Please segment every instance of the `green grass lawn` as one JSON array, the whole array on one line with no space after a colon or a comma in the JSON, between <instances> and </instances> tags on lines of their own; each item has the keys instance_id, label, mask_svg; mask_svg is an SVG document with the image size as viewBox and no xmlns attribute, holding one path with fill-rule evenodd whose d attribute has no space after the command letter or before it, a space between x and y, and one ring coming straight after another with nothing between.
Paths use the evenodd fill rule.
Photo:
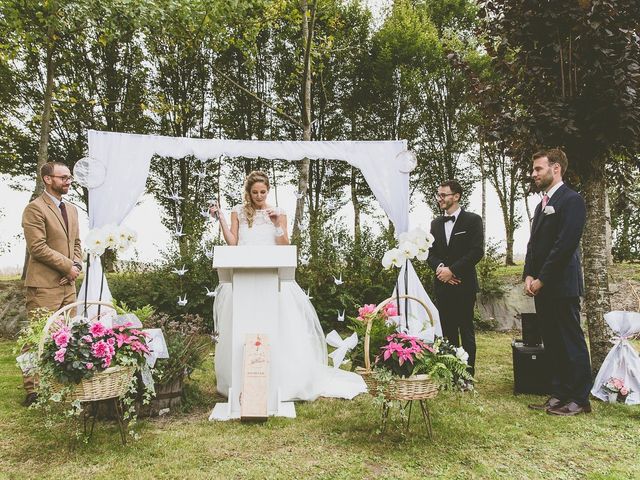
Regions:
<instances>
[{"instance_id":1,"label":"green grass lawn","mask_svg":"<svg viewBox=\"0 0 640 480\"><path fill-rule=\"evenodd\" d=\"M594 413L571 418L559 418L528 410L526 404L542 397L523 395L513 396L510 334L479 334L477 394L442 393L431 402L435 439L431 442L417 422L412 425L411 433L404 437L397 424L392 423L386 435L376 434L380 412L368 396L362 395L353 401L326 399L297 405L298 419L271 419L265 424L242 424L238 422L210 423L207 418L213 403L214 385L210 365L195 378L200 391L192 411L140 422L140 439L121 447L115 423L99 421L90 444L84 444L66 436L64 430L48 429L43 424L41 413L19 406L23 396L20 377L14 363L10 341L0 341L0 474L4 478L134 478L138 480L165 478L215 479L222 478L382 478L386 479L407 478L527 478L562 479L566 478L619 479L640 478L640 408L593 402Z\"/></svg>"}]
</instances>

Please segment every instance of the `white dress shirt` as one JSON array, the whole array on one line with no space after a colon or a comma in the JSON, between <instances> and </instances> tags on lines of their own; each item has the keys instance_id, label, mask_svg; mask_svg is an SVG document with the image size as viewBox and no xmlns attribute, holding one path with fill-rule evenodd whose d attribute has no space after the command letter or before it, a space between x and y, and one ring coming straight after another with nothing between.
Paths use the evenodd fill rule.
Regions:
<instances>
[{"instance_id":1,"label":"white dress shirt","mask_svg":"<svg viewBox=\"0 0 640 480\"><path fill-rule=\"evenodd\" d=\"M563 184L563 182L562 180L559 182L546 192L546 194L550 200L552 196Z\"/></svg>"},{"instance_id":2,"label":"white dress shirt","mask_svg":"<svg viewBox=\"0 0 640 480\"><path fill-rule=\"evenodd\" d=\"M58 208L60 209L60 206L62 202L63 204L63 200L61 200L50 194L50 193L45 190L44 193L46 193Z\"/></svg>"},{"instance_id":3,"label":"white dress shirt","mask_svg":"<svg viewBox=\"0 0 640 480\"><path fill-rule=\"evenodd\" d=\"M461 211L461 210L460 206L457 210L450 215L447 214L447 216L453 216L455 217L453 221L448 221L444 222L444 226L445 234L447 245L449 244L450 239L452 232L452 231Z\"/></svg>"}]
</instances>

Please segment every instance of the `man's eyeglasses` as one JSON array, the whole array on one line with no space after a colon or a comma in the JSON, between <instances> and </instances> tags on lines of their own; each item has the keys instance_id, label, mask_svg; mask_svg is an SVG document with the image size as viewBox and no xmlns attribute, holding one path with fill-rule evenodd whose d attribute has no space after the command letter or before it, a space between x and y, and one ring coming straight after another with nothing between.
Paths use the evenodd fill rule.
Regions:
<instances>
[{"instance_id":1,"label":"man's eyeglasses","mask_svg":"<svg viewBox=\"0 0 640 480\"><path fill-rule=\"evenodd\" d=\"M48 175L48 176L56 178L60 178L63 182L64 183L71 183L74 181L74 177L72 176L66 175L62 176L58 175Z\"/></svg>"},{"instance_id":2,"label":"man's eyeglasses","mask_svg":"<svg viewBox=\"0 0 640 480\"><path fill-rule=\"evenodd\" d=\"M455 195L455 193L437 193L433 195L437 198L444 199L449 196Z\"/></svg>"}]
</instances>

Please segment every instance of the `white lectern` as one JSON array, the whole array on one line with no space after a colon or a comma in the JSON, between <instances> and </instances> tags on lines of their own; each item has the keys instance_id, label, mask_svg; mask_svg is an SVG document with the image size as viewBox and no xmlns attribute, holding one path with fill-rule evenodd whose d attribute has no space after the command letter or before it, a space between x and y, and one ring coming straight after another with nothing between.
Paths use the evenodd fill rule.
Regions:
<instances>
[{"instance_id":1,"label":"white lectern","mask_svg":"<svg viewBox=\"0 0 640 480\"><path fill-rule=\"evenodd\" d=\"M243 377L243 350L247 334L263 334L268 336L271 347L271 357L269 375L268 412L269 416L283 416L292 418L296 416L294 402L281 402L279 389L280 379L277 374L282 370L278 366L281 361L278 337L279 308L278 295L281 281L294 280L296 264L296 246L219 246L214 248L213 267L217 268L220 282L232 284L232 332L230 340L231 344L231 382L226 403L216 403L209 420L226 420L240 418L240 399Z\"/></svg>"}]
</instances>

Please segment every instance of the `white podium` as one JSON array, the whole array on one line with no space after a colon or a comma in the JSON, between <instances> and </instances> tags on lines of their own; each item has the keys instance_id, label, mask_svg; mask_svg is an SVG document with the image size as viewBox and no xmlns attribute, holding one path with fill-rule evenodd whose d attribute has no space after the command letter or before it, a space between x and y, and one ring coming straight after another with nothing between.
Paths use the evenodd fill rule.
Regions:
<instances>
[{"instance_id":1,"label":"white podium","mask_svg":"<svg viewBox=\"0 0 640 480\"><path fill-rule=\"evenodd\" d=\"M294 280L297 261L295 246L218 246L214 248L213 265L217 269L220 283L232 283L232 331L230 340L231 344L231 384L228 391L227 402L216 404L209 418L211 420L226 420L240 418L240 399L243 380L243 350L247 334L260 334L268 337L271 348L268 397L268 415L296 418L294 402L281 402L279 388L280 381L278 374L281 370L278 366L281 361L278 335L279 309L278 295L281 281Z\"/></svg>"}]
</instances>

